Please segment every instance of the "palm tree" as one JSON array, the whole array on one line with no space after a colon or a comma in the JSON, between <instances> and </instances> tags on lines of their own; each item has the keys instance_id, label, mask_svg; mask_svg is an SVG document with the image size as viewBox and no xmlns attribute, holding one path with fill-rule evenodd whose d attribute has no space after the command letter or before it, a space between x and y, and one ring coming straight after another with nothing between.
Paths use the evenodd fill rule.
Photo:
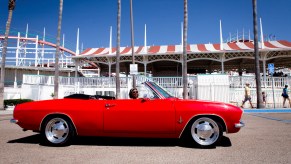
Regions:
<instances>
[{"instance_id":1,"label":"palm tree","mask_svg":"<svg viewBox=\"0 0 291 164\"><path fill-rule=\"evenodd\" d=\"M133 13L132 0L130 0L130 16L131 32L131 40L132 56L132 64L135 64L134 49L134 34L133 19ZM134 73L132 76L133 86L133 88L136 88L136 78Z\"/></svg>"},{"instance_id":2,"label":"palm tree","mask_svg":"<svg viewBox=\"0 0 291 164\"><path fill-rule=\"evenodd\" d=\"M54 99L57 99L58 98L59 82L59 62L60 46L60 40L61 30L62 16L63 4L63 0L60 0L59 11L58 19L58 23L57 40L56 46L55 63L55 70L54 87Z\"/></svg>"},{"instance_id":3,"label":"palm tree","mask_svg":"<svg viewBox=\"0 0 291 164\"><path fill-rule=\"evenodd\" d=\"M7 53L8 39L10 29L10 25L12 20L13 10L15 9L16 1L17 0L9 0L8 3L8 8L9 12L8 19L6 25L5 37L3 45L1 65L1 71L0 88L0 110L3 109L4 109L4 89L5 71L6 53Z\"/></svg>"},{"instance_id":4,"label":"palm tree","mask_svg":"<svg viewBox=\"0 0 291 164\"><path fill-rule=\"evenodd\" d=\"M121 21L120 23L121 13L121 0L118 0L118 5L117 22L117 42L116 59L116 99L119 99L120 97L120 74L119 76L120 72L120 29Z\"/></svg>"},{"instance_id":5,"label":"palm tree","mask_svg":"<svg viewBox=\"0 0 291 164\"><path fill-rule=\"evenodd\" d=\"M182 71L183 87L183 99L187 99L188 97L188 92L187 88L188 84L187 77L187 38L188 22L188 4L187 0L184 0L184 17L183 34L183 54L182 56L183 60L182 67L183 65Z\"/></svg>"},{"instance_id":6,"label":"palm tree","mask_svg":"<svg viewBox=\"0 0 291 164\"><path fill-rule=\"evenodd\" d=\"M257 108L262 108L263 106L263 104L261 92L261 80L260 73L259 58L258 41L258 35L257 18L257 2L256 0L252 0L253 11L253 15L254 39L254 43L255 61L255 71L256 81L257 99Z\"/></svg>"}]
</instances>

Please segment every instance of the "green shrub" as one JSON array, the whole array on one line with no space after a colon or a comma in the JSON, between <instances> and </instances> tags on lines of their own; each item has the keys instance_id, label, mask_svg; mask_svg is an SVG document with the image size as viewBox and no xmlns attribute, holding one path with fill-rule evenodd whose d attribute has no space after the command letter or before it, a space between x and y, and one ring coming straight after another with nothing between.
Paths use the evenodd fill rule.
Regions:
<instances>
[{"instance_id":1,"label":"green shrub","mask_svg":"<svg viewBox=\"0 0 291 164\"><path fill-rule=\"evenodd\" d=\"M4 105L5 107L9 105L15 105L27 102L30 102L34 100L28 99L7 99L9 100L4 100Z\"/></svg>"}]
</instances>

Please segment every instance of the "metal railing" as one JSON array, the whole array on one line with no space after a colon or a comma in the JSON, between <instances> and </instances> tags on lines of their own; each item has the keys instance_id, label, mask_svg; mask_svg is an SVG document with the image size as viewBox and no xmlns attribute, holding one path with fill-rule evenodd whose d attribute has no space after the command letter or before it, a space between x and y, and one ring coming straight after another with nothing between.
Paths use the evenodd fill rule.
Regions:
<instances>
[{"instance_id":1,"label":"metal railing","mask_svg":"<svg viewBox=\"0 0 291 164\"><path fill-rule=\"evenodd\" d=\"M61 77L63 76L59 77L59 85L70 86L78 85L84 87L92 87L90 86L99 87L115 87L116 81L115 82L115 77L90 77L92 78L84 77L76 77L78 78L72 77ZM38 85L54 85L54 76L36 75L23 75L23 84ZM121 87L127 87L127 78L125 77L121 77Z\"/></svg>"},{"instance_id":2,"label":"metal railing","mask_svg":"<svg viewBox=\"0 0 291 164\"><path fill-rule=\"evenodd\" d=\"M182 77L149 77L151 78L147 78L153 81L166 88L177 87L181 88L182 87L183 87Z\"/></svg>"},{"instance_id":3,"label":"metal railing","mask_svg":"<svg viewBox=\"0 0 291 164\"><path fill-rule=\"evenodd\" d=\"M78 78L72 77L59 77L59 85L74 85L78 83L79 85L84 87L88 86L103 87L115 87L116 84L115 77L76 77ZM163 87L168 88L176 87L181 89L183 86L182 77L153 77L137 76L137 85L145 81L152 81L156 82ZM52 85L54 85L54 76L36 75L23 75L23 83L26 84ZM250 83L251 88L256 88L255 77L249 76L230 76L229 79L230 84L230 88L243 88L246 82ZM271 88L274 83L274 88L284 88L284 84L291 84L291 77L273 77L273 82L271 77L267 77L265 82L263 78L261 80L262 84L262 88ZM127 87L129 82L131 81L131 77L120 77L121 87ZM189 76L187 81L191 84L196 84L197 78L196 76Z\"/></svg>"},{"instance_id":4,"label":"metal railing","mask_svg":"<svg viewBox=\"0 0 291 164\"><path fill-rule=\"evenodd\" d=\"M274 85L274 87L277 88L282 88L286 85L284 84L291 84L291 77L266 77L266 79L265 81L263 77L261 77L261 84L262 88L272 88L273 83ZM250 83L250 86L253 88L257 87L256 86L256 81L254 76L229 76L230 83L230 87L233 88L243 88L245 84L246 83Z\"/></svg>"}]
</instances>

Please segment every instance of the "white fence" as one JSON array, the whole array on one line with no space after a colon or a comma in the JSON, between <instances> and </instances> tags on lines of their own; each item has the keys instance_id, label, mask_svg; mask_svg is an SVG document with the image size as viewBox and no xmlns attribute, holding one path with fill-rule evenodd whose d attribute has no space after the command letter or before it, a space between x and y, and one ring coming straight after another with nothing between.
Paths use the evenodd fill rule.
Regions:
<instances>
[{"instance_id":1,"label":"white fence","mask_svg":"<svg viewBox=\"0 0 291 164\"><path fill-rule=\"evenodd\" d=\"M251 84L251 91L252 101L256 104L257 95L256 97L255 78L253 77L240 77L226 76L228 80L223 82L216 77L211 80L199 80L199 75L197 76L189 76L188 81L189 99L197 99L219 101L240 105L244 97L244 84L247 82ZM115 83L116 85L115 77L100 77L90 78L76 77L78 78L70 77L59 77L59 84L60 86L59 97L63 97L70 94L74 93L97 94L115 96ZM5 89L6 93L5 98L30 98L35 100L50 99L53 92L54 76L32 75L24 75L23 80L22 87L18 89ZM275 107L282 107L282 96L281 98L282 89L285 84L291 84L291 77L274 77L273 79L274 89L272 89L272 79L268 77L265 83L262 78L262 83L267 84L262 86L262 91L265 91L267 95L267 107L273 107L275 102ZM154 81L171 92L174 96L182 98L183 87L182 77L154 77L136 76L138 86L142 81ZM128 98L128 91L131 87L132 82L130 77L120 77L121 89L121 98ZM204 75L200 77L206 77L209 75Z\"/></svg>"},{"instance_id":2,"label":"white fence","mask_svg":"<svg viewBox=\"0 0 291 164\"><path fill-rule=\"evenodd\" d=\"M263 77L261 77L261 84L262 88L272 88L273 83L274 85L274 87L277 88L283 88L285 84L291 84L291 77L271 77L267 76L265 81ZM243 88L246 82L250 83L251 88L252 87L256 87L256 81L254 76L229 76L230 83L230 87L233 88Z\"/></svg>"},{"instance_id":3,"label":"white fence","mask_svg":"<svg viewBox=\"0 0 291 164\"><path fill-rule=\"evenodd\" d=\"M81 86L110 87L115 87L116 82L114 77L94 77L90 78L86 77L59 77L59 85L76 85L78 82ZM157 82L160 85L166 88L170 88L173 87L178 88L183 87L182 77L154 77L136 76L137 82L141 82L149 80ZM23 75L23 84L31 84L50 85L54 85L54 76L36 75ZM246 82L248 82L252 88L256 87L255 76L229 76L229 84L230 88L243 88ZM283 88L285 84L291 84L291 77L273 77L273 83L271 77L267 77L265 82L262 76L261 81L262 88L272 88L272 83L275 88ZM131 77L121 77L120 80L121 87L127 87L128 83L131 79ZM197 85L197 76L189 76L188 79L189 85Z\"/></svg>"}]
</instances>

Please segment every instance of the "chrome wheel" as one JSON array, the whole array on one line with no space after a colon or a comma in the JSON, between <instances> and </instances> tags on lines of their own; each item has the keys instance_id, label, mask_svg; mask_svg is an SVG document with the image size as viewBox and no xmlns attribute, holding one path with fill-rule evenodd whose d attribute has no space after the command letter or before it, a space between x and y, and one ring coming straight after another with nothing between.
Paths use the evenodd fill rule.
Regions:
<instances>
[{"instance_id":1,"label":"chrome wheel","mask_svg":"<svg viewBox=\"0 0 291 164\"><path fill-rule=\"evenodd\" d=\"M191 135L195 142L200 145L203 146L210 146L215 144L218 140L221 137L222 133L221 125L212 119L211 118L203 117L194 121L194 122L191 127Z\"/></svg>"},{"instance_id":2,"label":"chrome wheel","mask_svg":"<svg viewBox=\"0 0 291 164\"><path fill-rule=\"evenodd\" d=\"M68 139L70 130L71 130L69 125L68 125L69 123L65 120L61 118L54 118L50 120L49 120L46 125L45 128L45 136L48 141L53 144L58 144L65 143L67 140Z\"/></svg>"}]
</instances>

